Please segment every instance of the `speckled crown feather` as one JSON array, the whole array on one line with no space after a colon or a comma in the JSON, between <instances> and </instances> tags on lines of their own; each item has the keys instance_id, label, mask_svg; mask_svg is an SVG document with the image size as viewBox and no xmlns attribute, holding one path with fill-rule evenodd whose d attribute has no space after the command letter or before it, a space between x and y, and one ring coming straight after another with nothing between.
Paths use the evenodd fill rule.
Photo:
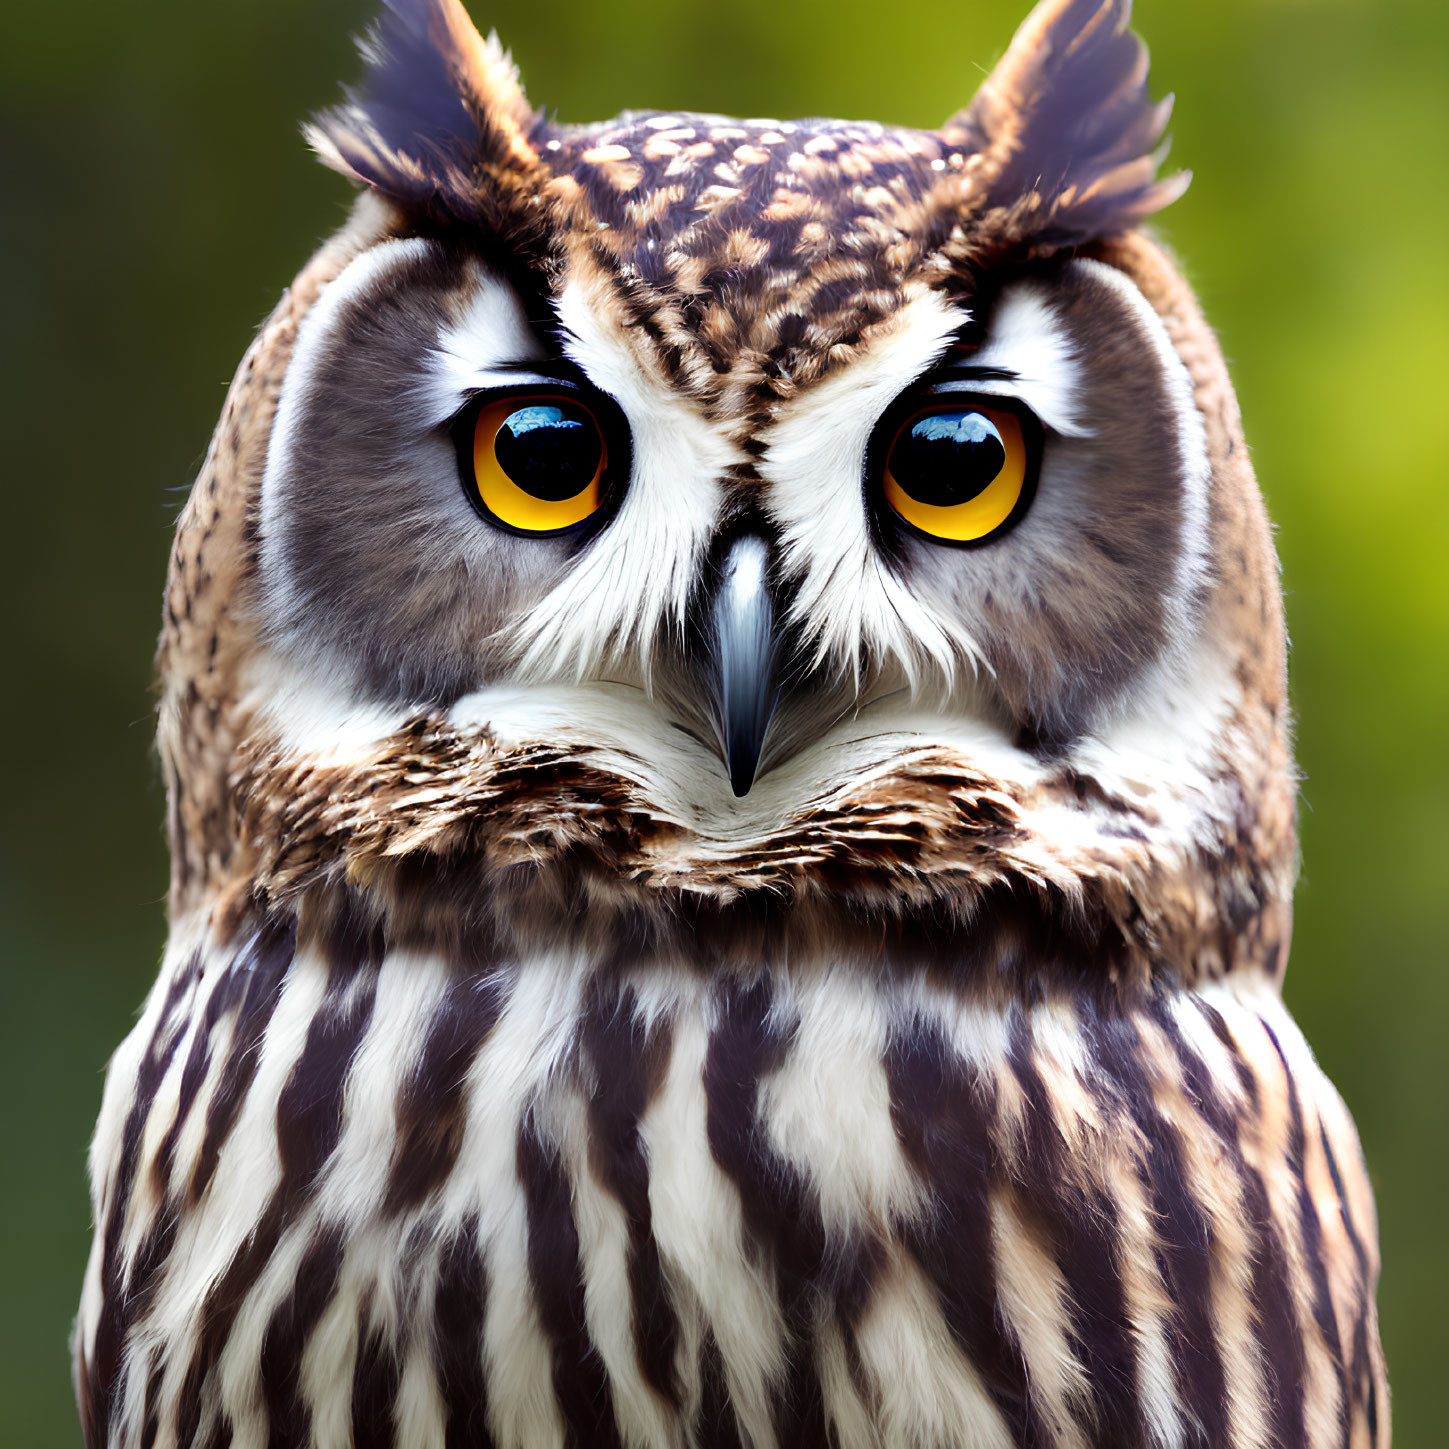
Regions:
<instances>
[{"instance_id":1,"label":"speckled crown feather","mask_svg":"<svg viewBox=\"0 0 1449 1449\"><path fill-rule=\"evenodd\" d=\"M493 239L509 262L545 266L563 238L592 249L659 333L688 354L698 342L717 373L746 358L767 377L807 381L875 320L894 312L912 279L1034 256L1129 230L1182 193L1187 176L1155 180L1156 160L1171 103L1148 100L1146 49L1128 30L1129 0L1072 0L1039 7L970 106L934 132L834 121L775 122L628 113L611 122L566 129L531 111L511 64L495 39L480 40L457 0L388 0L386 14L364 46L368 75L346 104L319 117L307 133L326 162L403 206L420 223Z\"/></svg>"}]
</instances>

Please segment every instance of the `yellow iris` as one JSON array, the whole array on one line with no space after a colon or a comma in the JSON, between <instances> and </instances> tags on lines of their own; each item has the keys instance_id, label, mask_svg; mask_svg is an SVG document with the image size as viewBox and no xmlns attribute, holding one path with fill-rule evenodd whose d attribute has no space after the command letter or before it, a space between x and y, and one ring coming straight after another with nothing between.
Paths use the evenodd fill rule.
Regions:
<instances>
[{"instance_id":1,"label":"yellow iris","mask_svg":"<svg viewBox=\"0 0 1449 1449\"><path fill-rule=\"evenodd\" d=\"M1024 493L1028 467L1027 448L1020 419L1009 410L984 407L975 403L938 404L907 419L893 439L882 481L885 499L902 519L925 534L951 542L975 542L987 538L1011 519Z\"/></svg>"},{"instance_id":2,"label":"yellow iris","mask_svg":"<svg viewBox=\"0 0 1449 1449\"><path fill-rule=\"evenodd\" d=\"M607 467L607 447L597 423L588 410L572 397L546 394L511 395L481 407L475 420L472 451L473 479L478 498L487 513L504 526L523 533L544 534L566 531L591 517L603 503L602 481Z\"/></svg>"}]
</instances>

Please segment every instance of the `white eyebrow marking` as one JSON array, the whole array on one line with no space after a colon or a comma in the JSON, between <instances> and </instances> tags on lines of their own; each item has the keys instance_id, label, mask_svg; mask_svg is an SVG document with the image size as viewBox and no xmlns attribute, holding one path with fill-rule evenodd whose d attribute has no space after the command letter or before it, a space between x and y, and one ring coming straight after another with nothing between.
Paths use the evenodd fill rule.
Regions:
<instances>
[{"instance_id":1,"label":"white eyebrow marking","mask_svg":"<svg viewBox=\"0 0 1449 1449\"><path fill-rule=\"evenodd\" d=\"M1026 404L1047 427L1066 437L1090 437L1094 431L1082 422L1079 413L1080 366L1064 323L1049 300L1050 292L1039 282L1020 282L1004 290L992 313L985 342L971 360L973 366L1013 372L1011 380L983 379L972 388L981 394L1017 397Z\"/></svg>"},{"instance_id":2,"label":"white eyebrow marking","mask_svg":"<svg viewBox=\"0 0 1449 1449\"><path fill-rule=\"evenodd\" d=\"M428 414L432 425L439 425L454 415L470 393L480 389L530 381L530 375L517 369L503 370L504 365L544 359L547 354L540 339L529 325L523 306L511 287L481 268L461 322L441 330L431 356Z\"/></svg>"}]
</instances>

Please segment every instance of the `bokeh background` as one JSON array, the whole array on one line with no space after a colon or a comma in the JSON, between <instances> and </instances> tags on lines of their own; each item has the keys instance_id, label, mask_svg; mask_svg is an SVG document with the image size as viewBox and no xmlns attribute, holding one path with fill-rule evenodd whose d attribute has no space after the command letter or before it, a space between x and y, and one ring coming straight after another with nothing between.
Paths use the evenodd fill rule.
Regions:
<instances>
[{"instance_id":1,"label":"bokeh background","mask_svg":"<svg viewBox=\"0 0 1449 1449\"><path fill-rule=\"evenodd\" d=\"M162 798L151 750L150 657L170 529L250 334L314 245L343 218L348 188L308 158L296 122L358 73L350 38L370 17L368 0L76 1L65 5L6 5L0 20L0 437L3 634L11 657L1 718L0 957L0 1446L77 1445L65 1344L89 1237L83 1158L108 1052L130 1026L164 938ZM1381 1303L1400 1449L1434 1449L1445 1442L1444 1367L1449 1279L1449 1146L1444 1079L1449 993L1449 327L1449 7L1426 0L1139 0L1135 25L1151 44L1155 90L1177 92L1173 160L1197 173L1191 191L1160 221L1219 330L1234 370L1261 481L1280 529L1302 768L1303 879L1287 996L1358 1119L1379 1196L1385 1264ZM474 17L512 45L534 99L573 121L601 118L627 106L780 116L826 114L932 126L966 101L1022 16L1022 0L791 0L473 0Z\"/></svg>"}]
</instances>

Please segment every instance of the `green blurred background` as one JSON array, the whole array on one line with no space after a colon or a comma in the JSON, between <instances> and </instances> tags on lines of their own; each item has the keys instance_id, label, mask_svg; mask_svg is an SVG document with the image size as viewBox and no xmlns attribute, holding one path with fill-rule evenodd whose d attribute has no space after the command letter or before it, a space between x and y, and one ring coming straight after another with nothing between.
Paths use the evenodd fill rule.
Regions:
<instances>
[{"instance_id":1,"label":"green blurred background","mask_svg":"<svg viewBox=\"0 0 1449 1449\"><path fill-rule=\"evenodd\" d=\"M347 205L348 188L309 159L296 124L358 73L350 38L371 17L367 0L81 1L68 5L9 5L0 19L0 356L6 525L0 584L15 683L4 708L4 827L0 844L1 1100L0 1446L76 1445L65 1343L88 1243L84 1156L105 1060L143 998L164 938L162 800L151 750L150 658L171 525L202 455L229 377L260 318ZM1400 1449L1443 1445L1443 1317L1449 1298L1444 1060L1449 940L1449 498L1443 461L1449 452L1449 7L1423 0L1140 0L1135 25L1151 44L1155 90L1177 92L1173 161L1197 173L1191 191L1161 221L1223 338L1284 557L1302 771L1304 873L1288 998L1360 1123L1380 1202L1385 1267L1381 1303ZM1019 0L918 0L913 6L683 0L473 0L474 16L511 44L535 101L578 121L634 106L779 116L824 114L934 125L967 100L1023 13Z\"/></svg>"}]
</instances>

